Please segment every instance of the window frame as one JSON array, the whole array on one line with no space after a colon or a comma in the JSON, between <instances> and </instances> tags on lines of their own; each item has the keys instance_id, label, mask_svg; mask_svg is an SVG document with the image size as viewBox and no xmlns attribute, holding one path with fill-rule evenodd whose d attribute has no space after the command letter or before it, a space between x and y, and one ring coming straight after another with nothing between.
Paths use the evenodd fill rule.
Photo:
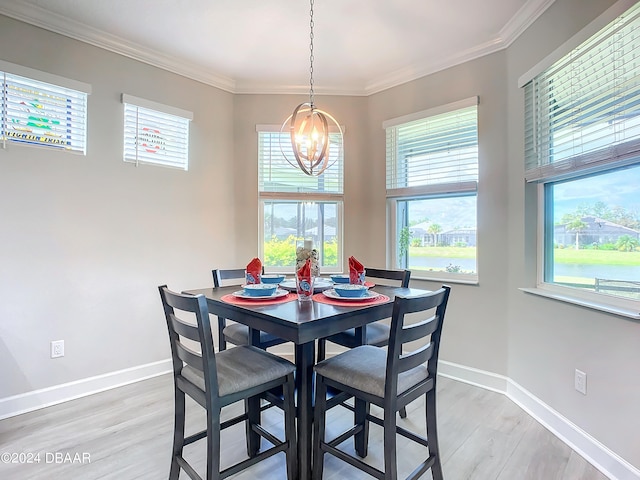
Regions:
<instances>
[{"instance_id":1,"label":"window frame","mask_svg":"<svg viewBox=\"0 0 640 480\"><path fill-rule=\"evenodd\" d=\"M123 125L123 161L137 166L141 164L146 165L159 166L188 171L189 163L190 123L193 119L193 112L122 93L122 99L124 120ZM141 111L145 115L158 117L158 121L166 122L169 126L168 133L174 133L176 138L174 142L168 145L176 149L176 154L171 156L164 156L155 161L152 156L145 153L137 144L137 140L140 136L140 125L137 120ZM136 117L134 125L130 125L129 121L132 116ZM149 126L142 129L150 130ZM152 132L149 138L153 138ZM128 108L134 110L129 112Z\"/></svg>"},{"instance_id":2,"label":"window frame","mask_svg":"<svg viewBox=\"0 0 640 480\"><path fill-rule=\"evenodd\" d=\"M88 98L92 90L91 85L75 80L0 60L0 141L2 148L6 150L7 144L61 151L68 153L86 156L88 143ZM41 86L42 90L40 93L46 96L52 93L64 96L65 90L74 95L66 95L67 102L81 100L78 111L78 115L72 122L74 131L80 134L82 138L68 146L64 144L31 141L24 139L13 138L7 134L6 126L8 117L7 108L8 96L6 90L7 76L22 78L27 83L33 83Z\"/></svg>"},{"instance_id":3,"label":"window frame","mask_svg":"<svg viewBox=\"0 0 640 480\"><path fill-rule=\"evenodd\" d=\"M417 186L391 188L387 185L386 203L387 233L387 264L394 268L406 268L399 267L398 248L398 211L399 203L407 201L434 200L445 198L475 196L477 208L478 190L478 179L474 181L459 181L448 183L428 184ZM476 123L479 115L479 98L476 96L385 121L382 127L386 130L391 127L404 125L419 120L472 107L476 107ZM432 281L478 285L479 279L478 259L479 255L479 243L476 211L476 243L475 274L461 273L454 273L443 271L432 272L421 269L412 269L412 278ZM476 148L479 148L479 136L476 129ZM389 182L389 166L387 166L386 182ZM477 164L479 169L479 151L478 153ZM388 157L389 146L387 143L386 148ZM386 164L390 161L387 157Z\"/></svg>"},{"instance_id":4,"label":"window frame","mask_svg":"<svg viewBox=\"0 0 640 480\"><path fill-rule=\"evenodd\" d=\"M258 176L258 256L264 260L265 233L264 228L264 218L265 202L300 203L315 203L324 202L336 204L336 240L338 244L337 263L335 267L327 267L322 264L323 260L321 255L320 262L320 275L338 273L343 272L344 257L344 148L341 153L342 157L340 164L342 171L338 175L342 177L340 184L341 188L340 192L311 192L307 191L301 192L261 190L260 185L260 163L261 159L260 142L260 134L265 133L280 133L280 126L259 124L256 128L256 137L258 148L257 160ZM295 263L294 265L281 267L265 265L265 269L270 272L277 273L291 274L295 272ZM303 238L298 241L302 244ZM345 128L341 126L343 133ZM288 137L289 133L283 133ZM306 175L300 171L300 175ZM291 253L295 256L295 250Z\"/></svg>"},{"instance_id":5,"label":"window frame","mask_svg":"<svg viewBox=\"0 0 640 480\"><path fill-rule=\"evenodd\" d=\"M568 173L560 168L554 170L552 165L546 171L544 165L535 172L525 175L525 180L535 184L535 200L537 208L536 284L536 288L521 288L522 291L634 319L640 319L640 300L635 300L596 291L572 287L546 281L545 277L549 263L552 259L552 252L548 253L550 242L553 249L553 232L548 232L548 226L553 224L553 208L546 193L551 185L562 182L577 181L588 176L596 177L630 166L640 166L640 154L616 156L616 150L610 147L606 155L589 154L598 159L591 168L580 161L586 155L576 155L573 160L557 162L561 166L565 164L570 165ZM525 87L566 55L594 37L605 27L634 6L621 0L613 6L540 63L519 80L519 87ZM531 119L525 115L525 125Z\"/></svg>"}]
</instances>

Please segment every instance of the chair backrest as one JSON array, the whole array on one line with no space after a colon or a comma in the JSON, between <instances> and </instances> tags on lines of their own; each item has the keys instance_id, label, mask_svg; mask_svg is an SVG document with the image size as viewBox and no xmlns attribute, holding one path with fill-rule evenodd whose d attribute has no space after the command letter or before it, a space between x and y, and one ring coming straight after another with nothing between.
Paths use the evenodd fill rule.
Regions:
<instances>
[{"instance_id":1,"label":"chair backrest","mask_svg":"<svg viewBox=\"0 0 640 480\"><path fill-rule=\"evenodd\" d=\"M159 287L169 334L175 382L192 384L182 376L183 368L187 365L203 373L207 398L218 397L217 374L214 347L206 298L202 295L185 295L170 291L166 285ZM184 339L199 343L199 351L193 350ZM196 389L188 389L194 392Z\"/></svg>"},{"instance_id":2,"label":"chair backrest","mask_svg":"<svg viewBox=\"0 0 640 480\"><path fill-rule=\"evenodd\" d=\"M411 274L411 270L392 270L372 268L366 267L365 270L366 277L378 279L388 280L392 280L400 282L400 287L407 288L409 284Z\"/></svg>"},{"instance_id":3,"label":"chair backrest","mask_svg":"<svg viewBox=\"0 0 640 480\"><path fill-rule=\"evenodd\" d=\"M245 281L245 268L239 269L213 269L212 272L214 287L217 288L223 286L223 282L233 280L238 280L237 284L243 284ZM262 268L262 272L264 275L264 265Z\"/></svg>"},{"instance_id":4,"label":"chair backrest","mask_svg":"<svg viewBox=\"0 0 640 480\"><path fill-rule=\"evenodd\" d=\"M399 374L418 366L427 363L428 378L435 382L437 371L438 355L444 318L451 287L444 285L438 290L424 295L413 297L406 297L396 296L392 315L390 336L388 345L386 394L394 396L397 392L397 383ZM429 317L408 325L404 325L405 315L418 312L429 312ZM403 351L403 345L412 342L427 338L430 337L427 342L411 351Z\"/></svg>"}]
</instances>

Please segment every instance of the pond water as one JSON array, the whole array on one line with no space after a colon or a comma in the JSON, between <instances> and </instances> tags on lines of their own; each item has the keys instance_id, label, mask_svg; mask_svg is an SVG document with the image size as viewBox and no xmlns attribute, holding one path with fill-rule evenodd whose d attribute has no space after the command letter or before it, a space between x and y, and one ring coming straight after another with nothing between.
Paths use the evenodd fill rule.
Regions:
<instances>
[{"instance_id":1,"label":"pond water","mask_svg":"<svg viewBox=\"0 0 640 480\"><path fill-rule=\"evenodd\" d=\"M556 264L554 272L555 276L581 277L586 279L605 278L603 279L617 280L640 281L640 266L621 266L617 265L613 266L569 264ZM476 264L475 259L420 257L409 257L410 268L423 269L444 269L449 265L460 266L463 271L476 271Z\"/></svg>"}]
</instances>

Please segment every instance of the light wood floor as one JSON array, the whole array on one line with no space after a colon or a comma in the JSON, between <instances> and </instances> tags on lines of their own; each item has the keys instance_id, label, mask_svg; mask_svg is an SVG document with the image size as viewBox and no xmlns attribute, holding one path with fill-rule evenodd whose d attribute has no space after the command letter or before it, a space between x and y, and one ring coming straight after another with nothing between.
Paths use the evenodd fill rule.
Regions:
<instances>
[{"instance_id":1,"label":"light wood floor","mask_svg":"<svg viewBox=\"0 0 640 480\"><path fill-rule=\"evenodd\" d=\"M40 463L16 464L0 462L0 480L89 480L98 479L131 480L138 479L161 480L167 478L172 435L173 392L171 375L162 376L0 421L0 453L40 452ZM441 377L438 388L439 430L444 472L447 480L475 479L480 480L606 480L603 475L503 395ZM284 455L279 454L232 478L239 480L285 480ZM243 457L245 451L243 425L238 425L227 431L223 438L223 462L227 464ZM371 478L327 454L325 461L325 480L333 480ZM399 441L398 454L401 475L408 475L424 454L422 448ZM346 409L334 408L329 416L328 435L345 430L350 417ZM381 429L372 424L368 461L381 467ZM424 431L423 402L417 401L410 406L404 425ZM204 417L199 406L191 403L188 410L190 417L188 428L193 432L203 424ZM185 450L198 467L204 466L204 450L201 441ZM281 424L281 415L276 408L265 413L263 424L275 429ZM344 442L345 449L352 451L351 442ZM180 479L188 478L183 472Z\"/></svg>"}]
</instances>

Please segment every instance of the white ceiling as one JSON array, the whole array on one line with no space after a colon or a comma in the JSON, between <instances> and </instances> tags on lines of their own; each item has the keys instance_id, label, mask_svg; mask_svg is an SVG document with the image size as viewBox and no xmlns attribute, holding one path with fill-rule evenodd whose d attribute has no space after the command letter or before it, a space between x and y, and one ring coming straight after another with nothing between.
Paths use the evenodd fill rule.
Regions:
<instances>
[{"instance_id":1,"label":"white ceiling","mask_svg":"<svg viewBox=\"0 0 640 480\"><path fill-rule=\"evenodd\" d=\"M0 0L0 13L172 71L234 93L297 93L309 91L309 2L303 0ZM507 47L528 26L555 0L317 0L314 7L314 88L317 93L367 95Z\"/></svg>"}]
</instances>

